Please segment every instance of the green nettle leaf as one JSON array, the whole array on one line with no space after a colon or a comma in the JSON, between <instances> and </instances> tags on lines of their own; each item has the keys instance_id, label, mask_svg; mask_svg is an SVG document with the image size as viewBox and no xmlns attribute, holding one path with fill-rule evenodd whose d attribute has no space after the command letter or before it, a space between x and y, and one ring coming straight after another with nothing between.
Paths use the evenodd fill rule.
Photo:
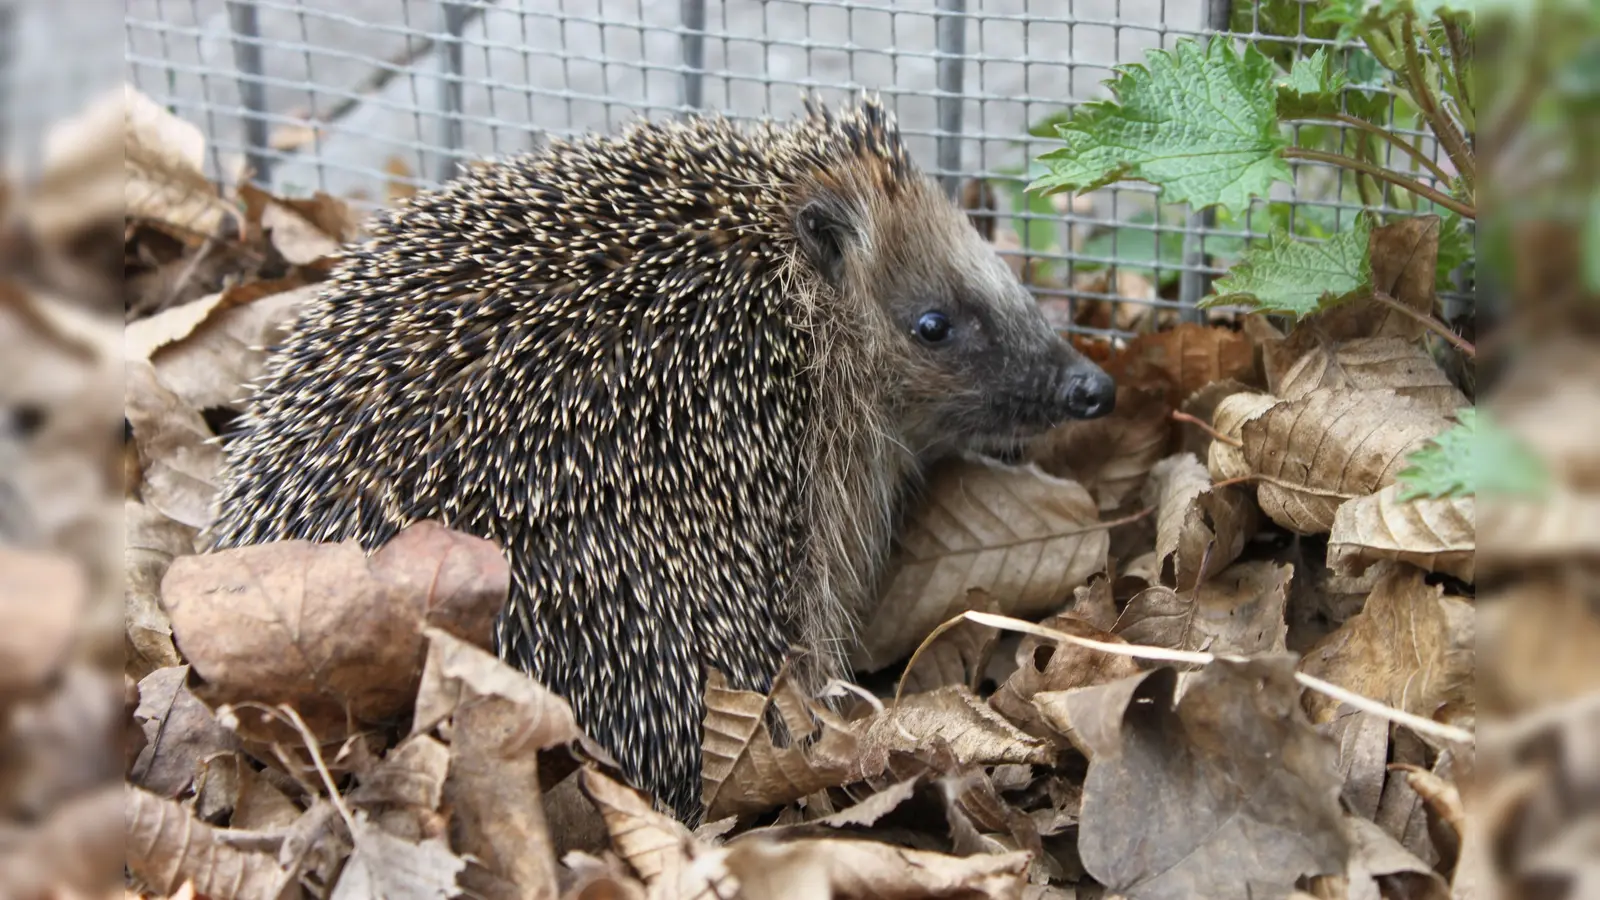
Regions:
<instances>
[{"instance_id":1,"label":"green nettle leaf","mask_svg":"<svg viewBox=\"0 0 1600 900\"><path fill-rule=\"evenodd\" d=\"M1453 274L1457 268L1472 262L1474 253L1473 236L1464 226L1462 217L1457 213L1430 206L1433 211L1441 215L1440 239L1436 269L1436 288L1443 291L1454 289Z\"/></svg>"},{"instance_id":2,"label":"green nettle leaf","mask_svg":"<svg viewBox=\"0 0 1600 900\"><path fill-rule=\"evenodd\" d=\"M1118 77L1108 82L1116 100L1087 103L1057 131L1069 145L1039 157L1049 172L1034 181L1029 189L1088 191L1121 180L1141 180L1161 186L1164 201L1242 208L1255 196L1265 196L1275 181L1292 182L1292 172L1279 152L1289 145L1277 121L1276 68L1258 49L1248 45L1241 56L1227 38L1213 38L1203 47L1189 38L1177 43L1173 51L1150 51L1145 65L1118 66Z\"/></svg>"},{"instance_id":3,"label":"green nettle leaf","mask_svg":"<svg viewBox=\"0 0 1600 900\"><path fill-rule=\"evenodd\" d=\"M1457 425L1445 431L1408 457L1408 466L1397 474L1401 500L1487 495L1538 496L1548 487L1548 474L1538 457L1512 433L1494 424L1487 414L1473 407L1465 407L1456 412Z\"/></svg>"},{"instance_id":4,"label":"green nettle leaf","mask_svg":"<svg viewBox=\"0 0 1600 900\"><path fill-rule=\"evenodd\" d=\"M1296 59L1288 74L1278 79L1277 113L1283 118L1302 118L1339 112L1340 93L1347 82L1344 72L1334 70L1326 48L1320 48L1312 56Z\"/></svg>"},{"instance_id":5,"label":"green nettle leaf","mask_svg":"<svg viewBox=\"0 0 1600 900\"><path fill-rule=\"evenodd\" d=\"M1362 214L1353 226L1320 243L1298 240L1284 232L1276 232L1266 247L1252 247L1230 271L1216 282L1214 295L1202 300L1200 306L1243 305L1261 312L1285 314L1299 319L1340 302L1370 285L1371 271L1368 250L1370 219Z\"/></svg>"},{"instance_id":6,"label":"green nettle leaf","mask_svg":"<svg viewBox=\"0 0 1600 900\"><path fill-rule=\"evenodd\" d=\"M1350 39L1360 28L1375 28L1397 15L1409 12L1424 23L1442 15L1471 14L1483 0L1322 0L1320 9L1312 19L1315 24L1333 23L1340 26L1338 40Z\"/></svg>"}]
</instances>

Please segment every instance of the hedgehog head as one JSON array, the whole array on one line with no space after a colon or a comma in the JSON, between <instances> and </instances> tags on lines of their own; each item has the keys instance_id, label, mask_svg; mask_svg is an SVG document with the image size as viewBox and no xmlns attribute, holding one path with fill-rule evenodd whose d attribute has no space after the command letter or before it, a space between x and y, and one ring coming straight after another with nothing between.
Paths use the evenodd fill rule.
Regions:
<instances>
[{"instance_id":1,"label":"hedgehog head","mask_svg":"<svg viewBox=\"0 0 1600 900\"><path fill-rule=\"evenodd\" d=\"M1113 409L1116 387L1106 373L1075 350L1047 322L1033 298L956 204L909 162L888 113L869 100L847 116L835 117L813 107L811 123L830 135L835 148L834 163L807 178L796 193L791 220L797 248L825 286L845 302L864 309L891 402L900 435L910 449L925 457L962 448L1004 450L1067 420L1101 417Z\"/></svg>"}]
</instances>

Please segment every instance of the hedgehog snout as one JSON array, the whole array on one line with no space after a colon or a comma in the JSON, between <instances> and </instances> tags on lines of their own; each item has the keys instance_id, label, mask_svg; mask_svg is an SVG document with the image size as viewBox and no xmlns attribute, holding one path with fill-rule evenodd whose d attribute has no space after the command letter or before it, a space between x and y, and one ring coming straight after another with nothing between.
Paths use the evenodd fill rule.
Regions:
<instances>
[{"instance_id":1,"label":"hedgehog snout","mask_svg":"<svg viewBox=\"0 0 1600 900\"><path fill-rule=\"evenodd\" d=\"M1098 367L1088 364L1072 367L1061 381L1057 402L1068 417L1075 419L1092 419L1110 414L1115 407L1116 387L1111 377Z\"/></svg>"}]
</instances>

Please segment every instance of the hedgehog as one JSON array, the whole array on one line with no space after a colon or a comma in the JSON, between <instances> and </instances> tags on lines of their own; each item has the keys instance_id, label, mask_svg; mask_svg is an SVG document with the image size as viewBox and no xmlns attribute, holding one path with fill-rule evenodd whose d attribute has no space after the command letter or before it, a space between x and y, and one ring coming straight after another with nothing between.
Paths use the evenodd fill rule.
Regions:
<instances>
[{"instance_id":1,"label":"hedgehog","mask_svg":"<svg viewBox=\"0 0 1600 900\"><path fill-rule=\"evenodd\" d=\"M1061 422L1109 413L1115 385L1056 332L999 256L909 155L893 117L874 96L831 110L811 97L794 120L739 122L717 114L632 122L618 132L550 141L540 149L480 165L375 217L369 239L344 251L325 287L273 352L226 448L226 476L206 542L212 550L274 540L357 541L370 552L409 524L426 518L497 543L510 563L511 587L493 637L497 654L567 700L577 721L658 806L692 825L700 820L704 685L714 669L735 689L768 692L781 669L811 689L848 674L848 643L885 570L897 526L929 463L954 452L1012 450Z\"/></svg>"}]
</instances>

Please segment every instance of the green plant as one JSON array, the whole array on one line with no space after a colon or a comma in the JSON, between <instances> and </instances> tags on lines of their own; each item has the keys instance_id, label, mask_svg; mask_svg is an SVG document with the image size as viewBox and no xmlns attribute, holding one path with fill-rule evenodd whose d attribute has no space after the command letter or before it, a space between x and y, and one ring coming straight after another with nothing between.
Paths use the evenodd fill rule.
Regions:
<instances>
[{"instance_id":1,"label":"green plant","mask_svg":"<svg viewBox=\"0 0 1600 900\"><path fill-rule=\"evenodd\" d=\"M1312 25L1341 43L1313 50L1289 41L1268 42L1268 53L1251 43L1238 50L1232 37L1179 41L1171 51L1152 51L1144 64L1118 66L1110 99L1087 103L1051 124L1066 145L1038 158L1045 169L1029 186L1030 192L1090 191L1124 179L1157 184L1165 201L1214 208L1235 217L1268 195L1274 184L1294 182L1293 159L1334 166L1361 200L1362 214L1343 216L1343 227L1316 235L1280 227L1269 242L1249 248L1205 304L1229 303L1299 318L1372 289L1368 236L1389 208L1441 215L1439 284L1446 285L1449 271L1471 257L1466 224L1476 219L1476 160L1466 135L1473 130L1472 17L1462 3L1437 0L1327 0L1312 17ZM1287 12L1303 5L1289 0L1263 0L1264 19L1292 35ZM1425 130L1447 156L1438 163L1408 130ZM1342 152L1328 148L1341 130L1357 137ZM1379 151L1386 147L1405 165L1390 165Z\"/></svg>"}]
</instances>

